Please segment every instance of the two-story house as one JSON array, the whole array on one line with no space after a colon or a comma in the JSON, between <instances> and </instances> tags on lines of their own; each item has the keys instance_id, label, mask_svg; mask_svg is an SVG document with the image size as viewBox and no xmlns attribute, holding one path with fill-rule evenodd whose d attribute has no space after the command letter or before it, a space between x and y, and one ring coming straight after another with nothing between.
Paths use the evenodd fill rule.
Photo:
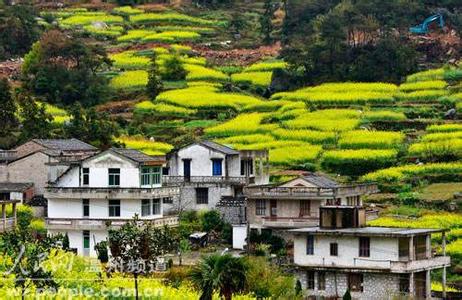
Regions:
<instances>
[{"instance_id":1,"label":"two-story house","mask_svg":"<svg viewBox=\"0 0 462 300\"><path fill-rule=\"evenodd\" d=\"M308 173L295 179L280 184L272 185L249 186L244 189L244 193L247 199L247 215L250 228L259 230L264 229L285 229L312 226L318 226L319 222L319 208L323 205L335 205L354 206L362 204L362 196L377 192L377 186L373 184L358 184L342 185L322 174L312 173Z\"/></svg>"},{"instance_id":2,"label":"two-story house","mask_svg":"<svg viewBox=\"0 0 462 300\"><path fill-rule=\"evenodd\" d=\"M34 187L34 194L40 196L44 194L47 185L49 181L53 181L65 171L71 163L92 155L98 152L98 149L86 143L76 139L33 139L9 151L0 151L0 182L19 183L32 183Z\"/></svg>"},{"instance_id":3,"label":"two-story house","mask_svg":"<svg viewBox=\"0 0 462 300\"><path fill-rule=\"evenodd\" d=\"M153 157L136 150L112 148L72 164L53 182L47 187L45 195L48 200L48 216L46 223L49 234L59 233L68 233L71 248L75 248L79 254L95 256L94 245L107 237L107 226L119 226L132 219L136 213L141 219L152 221L155 226L176 225L178 221L176 216L164 217L164 204L172 202L174 197L179 196L179 187L163 187L162 176L162 168L167 163L164 156Z\"/></svg>"},{"instance_id":4,"label":"two-story house","mask_svg":"<svg viewBox=\"0 0 462 300\"><path fill-rule=\"evenodd\" d=\"M445 238L443 230L429 229L396 228L374 227L365 227L365 213L363 207L321 206L320 211L320 226L302 228L290 230L295 236L294 241L294 263L297 269L297 276L302 284L306 296L314 298L318 297L335 298L341 297L349 290L353 299L388 299L401 296L410 296L414 299L429 299L431 295L431 281L430 276L432 269L445 268L450 265L450 258L445 255ZM435 256L432 250L431 241L431 234L443 232L442 256Z\"/></svg>"},{"instance_id":5,"label":"two-story house","mask_svg":"<svg viewBox=\"0 0 462 300\"><path fill-rule=\"evenodd\" d=\"M226 146L210 141L201 141L187 146L170 153L165 179L169 183L182 185L180 202L172 204L168 209L179 211L187 209L191 210L212 209L221 204L226 206L226 202L231 202L242 195L244 185L267 184L269 180L269 174L268 151L262 151L244 150L238 151Z\"/></svg>"}]
</instances>

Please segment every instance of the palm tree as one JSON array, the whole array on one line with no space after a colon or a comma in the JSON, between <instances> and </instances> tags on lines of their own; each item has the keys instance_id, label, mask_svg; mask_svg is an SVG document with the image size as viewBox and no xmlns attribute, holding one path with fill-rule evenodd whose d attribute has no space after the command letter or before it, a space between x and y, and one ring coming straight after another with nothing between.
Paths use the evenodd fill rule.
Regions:
<instances>
[{"instance_id":1,"label":"palm tree","mask_svg":"<svg viewBox=\"0 0 462 300\"><path fill-rule=\"evenodd\" d=\"M195 287L201 291L200 300L211 300L213 295L214 291L218 291L221 297L222 297L226 300L231 300L233 293L235 293L243 291L245 287L247 266L243 260L244 259L233 257L229 254L223 255L215 255L217 254L203 258L202 260L191 272L190 276Z\"/></svg>"}]
</instances>

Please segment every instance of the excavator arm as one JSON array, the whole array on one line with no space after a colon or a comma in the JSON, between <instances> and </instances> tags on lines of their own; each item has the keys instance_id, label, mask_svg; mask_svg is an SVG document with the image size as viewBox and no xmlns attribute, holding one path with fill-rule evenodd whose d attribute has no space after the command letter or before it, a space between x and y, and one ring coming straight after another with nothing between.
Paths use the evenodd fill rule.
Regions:
<instances>
[{"instance_id":1,"label":"excavator arm","mask_svg":"<svg viewBox=\"0 0 462 300\"><path fill-rule=\"evenodd\" d=\"M444 28L445 24L443 16L440 14L436 14L425 19L423 23L417 26L411 27L409 29L411 33L420 34L424 34L428 33L428 28L431 23L436 22L438 21L438 25L442 28Z\"/></svg>"}]
</instances>

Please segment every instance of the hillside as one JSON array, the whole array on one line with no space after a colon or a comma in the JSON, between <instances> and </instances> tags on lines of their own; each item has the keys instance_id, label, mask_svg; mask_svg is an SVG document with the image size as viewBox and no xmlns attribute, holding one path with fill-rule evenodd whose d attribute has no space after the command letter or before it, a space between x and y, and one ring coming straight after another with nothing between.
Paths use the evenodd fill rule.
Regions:
<instances>
[{"instance_id":1,"label":"hillside","mask_svg":"<svg viewBox=\"0 0 462 300\"><path fill-rule=\"evenodd\" d=\"M285 14L282 5L275 6L272 12L270 42L265 42L261 32L261 15L266 11L263 1L242 1L238 8L203 9L189 4L128 6L104 5L73 6L62 9L40 9L40 25L47 29L58 29L83 39L88 43L105 50L113 64L98 70L98 76L108 80L109 95L104 103L93 103L97 111L108 113L119 127L114 142L155 155L165 154L175 148L199 139L210 139L237 149L256 150L269 149L272 181L286 180L299 173L286 171L318 171L332 175L344 182L377 182L383 192L367 200L374 205L403 205L403 211L396 211L394 207L384 210L385 215L404 215L405 221L388 216L374 221L375 225L446 227L452 236L450 247L455 263L450 282L460 288L460 229L462 225L459 202L455 201L462 177L462 64L451 56L418 63L420 70L409 74L397 82L376 82L328 81L319 84L315 79L296 86L284 86L284 78L294 67L282 54L284 47L280 40ZM40 97L36 97L53 117L54 130L70 122L70 104L62 102L47 103ZM164 88L156 98L149 97L146 91L153 54ZM430 36L430 42L414 37L423 48L437 40L453 36L446 49L456 49L460 42L456 28L449 33L439 32ZM19 65L14 64L5 73L21 85ZM446 215L439 216L439 210L454 210Z\"/></svg>"}]
</instances>

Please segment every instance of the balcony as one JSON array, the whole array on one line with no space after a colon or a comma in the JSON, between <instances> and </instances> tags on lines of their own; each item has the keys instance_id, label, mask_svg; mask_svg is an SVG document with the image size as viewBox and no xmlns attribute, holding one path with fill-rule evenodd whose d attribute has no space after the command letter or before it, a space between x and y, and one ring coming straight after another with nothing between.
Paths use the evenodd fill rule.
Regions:
<instances>
[{"instance_id":1,"label":"balcony","mask_svg":"<svg viewBox=\"0 0 462 300\"><path fill-rule=\"evenodd\" d=\"M244 192L247 197L256 199L261 198L269 199L273 198L280 199L327 199L345 196L349 196L370 194L378 192L377 186L373 184L356 184L358 185L344 186L336 188L305 187L284 187L260 186L246 187Z\"/></svg>"},{"instance_id":2,"label":"balcony","mask_svg":"<svg viewBox=\"0 0 462 300\"><path fill-rule=\"evenodd\" d=\"M47 229L62 230L106 230L110 224L113 227L119 227L131 220L132 219L69 219L53 218L49 218L45 220ZM178 220L178 216L166 216L161 218L153 219L146 219L139 222L147 222L151 223L154 227L173 226L177 226L179 221Z\"/></svg>"},{"instance_id":3,"label":"balcony","mask_svg":"<svg viewBox=\"0 0 462 300\"><path fill-rule=\"evenodd\" d=\"M174 185L197 184L220 184L239 185L243 185L247 184L247 182L251 179L244 176L192 176L188 177L182 176L163 176L163 183L169 185Z\"/></svg>"},{"instance_id":4,"label":"balcony","mask_svg":"<svg viewBox=\"0 0 462 300\"><path fill-rule=\"evenodd\" d=\"M319 222L319 218L315 217L261 217L262 223L261 223L263 227L280 228L291 228L308 227L317 226L318 222Z\"/></svg>"},{"instance_id":5,"label":"balcony","mask_svg":"<svg viewBox=\"0 0 462 300\"><path fill-rule=\"evenodd\" d=\"M47 187L45 196L46 198L79 199L135 199L156 198L169 197L179 195L180 191L178 187L141 188L106 187Z\"/></svg>"}]
</instances>

